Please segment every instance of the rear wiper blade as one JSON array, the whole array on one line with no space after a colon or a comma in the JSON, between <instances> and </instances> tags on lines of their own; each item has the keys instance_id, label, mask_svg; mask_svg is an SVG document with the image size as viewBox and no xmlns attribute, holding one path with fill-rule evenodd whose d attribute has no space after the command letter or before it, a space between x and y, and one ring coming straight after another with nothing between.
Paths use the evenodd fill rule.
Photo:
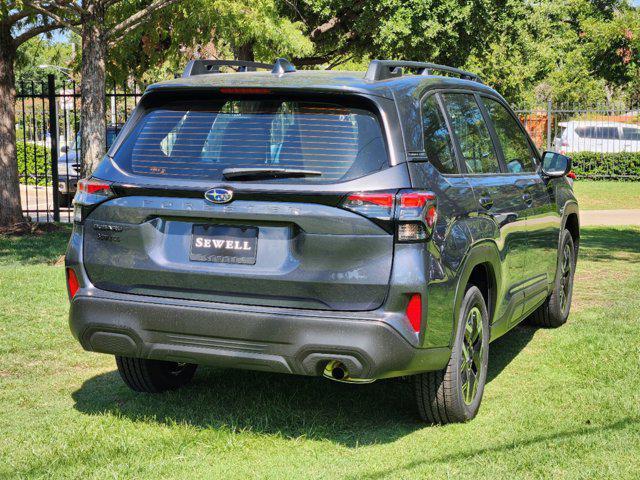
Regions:
<instances>
[{"instance_id":1,"label":"rear wiper blade","mask_svg":"<svg viewBox=\"0 0 640 480\"><path fill-rule=\"evenodd\" d=\"M281 168L275 167L259 167L255 168L225 168L222 173L225 179L254 179L277 178L286 178L309 177L321 176L322 172L318 171L302 169Z\"/></svg>"}]
</instances>

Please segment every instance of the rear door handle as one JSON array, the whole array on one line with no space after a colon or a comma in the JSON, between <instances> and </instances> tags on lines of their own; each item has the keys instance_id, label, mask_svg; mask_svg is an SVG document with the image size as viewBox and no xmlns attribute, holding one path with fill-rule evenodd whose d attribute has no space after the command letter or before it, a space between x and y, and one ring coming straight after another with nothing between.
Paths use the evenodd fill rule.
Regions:
<instances>
[{"instance_id":1,"label":"rear door handle","mask_svg":"<svg viewBox=\"0 0 640 480\"><path fill-rule=\"evenodd\" d=\"M486 195L481 197L480 196L479 202L482 207L487 210L491 209L494 203L493 200L490 196Z\"/></svg>"}]
</instances>

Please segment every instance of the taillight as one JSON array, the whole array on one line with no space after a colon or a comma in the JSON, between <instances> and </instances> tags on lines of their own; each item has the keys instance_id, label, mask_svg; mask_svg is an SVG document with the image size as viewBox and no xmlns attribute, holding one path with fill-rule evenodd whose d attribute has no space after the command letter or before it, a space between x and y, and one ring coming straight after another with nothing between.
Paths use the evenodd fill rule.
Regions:
<instances>
[{"instance_id":1,"label":"taillight","mask_svg":"<svg viewBox=\"0 0 640 480\"><path fill-rule=\"evenodd\" d=\"M113 194L111 190L111 183L91 178L79 180L77 186L77 192L84 193L94 195L106 196L110 196Z\"/></svg>"},{"instance_id":2,"label":"taillight","mask_svg":"<svg viewBox=\"0 0 640 480\"><path fill-rule=\"evenodd\" d=\"M578 177L576 175L573 171L569 171L566 176L574 180Z\"/></svg>"},{"instance_id":3,"label":"taillight","mask_svg":"<svg viewBox=\"0 0 640 480\"><path fill-rule=\"evenodd\" d=\"M343 202L342 207L360 214L367 217L382 220L390 220L393 215L395 200L395 195L392 193L362 193L350 193Z\"/></svg>"},{"instance_id":4,"label":"taillight","mask_svg":"<svg viewBox=\"0 0 640 480\"><path fill-rule=\"evenodd\" d=\"M437 220L437 213L436 196L432 192L413 190L404 190L396 194L388 192L360 192L348 194L340 206L344 208L375 220L385 221L395 220L396 235L399 242L412 242L428 240L431 236L432 230Z\"/></svg>"},{"instance_id":5,"label":"taillight","mask_svg":"<svg viewBox=\"0 0 640 480\"><path fill-rule=\"evenodd\" d=\"M412 327L415 332L418 333L420 332L422 320L422 305L421 294L416 293L411 296L409 301L405 312L408 320Z\"/></svg>"},{"instance_id":6,"label":"taillight","mask_svg":"<svg viewBox=\"0 0 640 480\"><path fill-rule=\"evenodd\" d=\"M411 242L428 240L431 236L433 228L437 221L437 213L436 196L432 192L418 191L403 191L398 194L398 202L399 206L396 213L397 227L397 240L400 242Z\"/></svg>"},{"instance_id":7,"label":"taillight","mask_svg":"<svg viewBox=\"0 0 640 480\"><path fill-rule=\"evenodd\" d=\"M89 207L101 203L107 199L114 196L114 192L111 188L111 182L108 182L93 178L86 178L78 181L76 194L74 198L74 222L79 223L83 222L83 207Z\"/></svg>"},{"instance_id":8,"label":"taillight","mask_svg":"<svg viewBox=\"0 0 640 480\"><path fill-rule=\"evenodd\" d=\"M80 287L79 282L75 273L73 269L67 267L66 271L67 283L69 298L73 299Z\"/></svg>"}]
</instances>

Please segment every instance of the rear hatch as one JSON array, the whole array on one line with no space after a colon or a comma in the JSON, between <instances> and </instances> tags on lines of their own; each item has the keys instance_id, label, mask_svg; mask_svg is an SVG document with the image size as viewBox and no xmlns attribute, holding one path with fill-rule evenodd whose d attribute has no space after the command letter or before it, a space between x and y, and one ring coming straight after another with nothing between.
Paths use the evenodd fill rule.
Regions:
<instances>
[{"instance_id":1,"label":"rear hatch","mask_svg":"<svg viewBox=\"0 0 640 480\"><path fill-rule=\"evenodd\" d=\"M251 94L188 100L155 100L141 108L131 129L115 152L109 168L99 168L95 175L112 181L107 173L111 168L118 178L111 188L116 196L97 206L84 221L84 263L89 278L98 288L134 294L257 305L340 310L371 310L383 305L391 272L394 243L391 215L376 213L376 220L341 207L351 191L393 191L410 186L405 165L390 167L382 119L372 106L353 100L316 100L294 97Z\"/></svg>"}]
</instances>

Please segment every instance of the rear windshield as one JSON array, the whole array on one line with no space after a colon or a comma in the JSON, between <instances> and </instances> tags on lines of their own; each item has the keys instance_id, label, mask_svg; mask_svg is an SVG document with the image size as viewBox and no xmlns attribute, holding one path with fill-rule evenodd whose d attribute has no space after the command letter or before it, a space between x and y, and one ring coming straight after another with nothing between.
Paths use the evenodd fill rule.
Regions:
<instances>
[{"instance_id":1,"label":"rear windshield","mask_svg":"<svg viewBox=\"0 0 640 480\"><path fill-rule=\"evenodd\" d=\"M311 170L321 172L321 176L262 180L260 181L321 183L351 180L387 167L388 162L385 144L377 117L367 110L333 104L294 100L272 99L249 100L226 99L212 102L184 102L156 107L148 110L115 154L114 159L124 169L139 175L188 179L204 179L223 180L222 171L228 168L249 168L272 167Z\"/></svg>"}]
</instances>

